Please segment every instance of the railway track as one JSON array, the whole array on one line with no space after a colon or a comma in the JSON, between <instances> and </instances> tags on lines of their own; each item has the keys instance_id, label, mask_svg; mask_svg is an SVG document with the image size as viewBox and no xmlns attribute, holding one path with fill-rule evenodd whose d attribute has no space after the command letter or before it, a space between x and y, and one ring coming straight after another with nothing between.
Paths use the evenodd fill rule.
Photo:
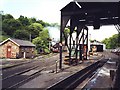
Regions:
<instances>
[{"instance_id":1,"label":"railway track","mask_svg":"<svg viewBox=\"0 0 120 90\"><path fill-rule=\"evenodd\" d=\"M26 61L13 65L7 67L3 67L2 70L4 70L4 71L11 68L16 67L21 65L31 63L35 61L32 60L30 61Z\"/></svg>"},{"instance_id":2,"label":"railway track","mask_svg":"<svg viewBox=\"0 0 120 90\"><path fill-rule=\"evenodd\" d=\"M56 65L55 63L54 65L41 68L40 66L36 66L29 69L27 69L23 71L19 72L7 77L2 79L2 85L3 83L2 87L2 90L16 89L17 88L30 80L33 79L38 76L41 75L41 71L45 71L44 70L57 66Z\"/></svg>"},{"instance_id":3,"label":"railway track","mask_svg":"<svg viewBox=\"0 0 120 90\"><path fill-rule=\"evenodd\" d=\"M29 66L28 64L29 68L28 66L27 68L23 66L26 66L26 64L16 67L5 70L2 71L4 71L2 81L2 90L7 90L17 88L30 80L33 79L38 76L42 74L40 72L44 70L48 69L52 66L50 65L55 66L55 61L57 56L52 56L55 57L53 60L49 60L53 58L52 57L45 59L47 60L43 63L39 62L40 61L34 62L31 63L33 64ZM22 69L20 68L20 69L17 67L23 67ZM17 71L15 70L13 69L17 69ZM10 71L13 70L13 72ZM6 74L8 73L9 75ZM50 61L47 61L48 60Z\"/></svg>"},{"instance_id":4,"label":"railway track","mask_svg":"<svg viewBox=\"0 0 120 90\"><path fill-rule=\"evenodd\" d=\"M74 89L89 77L91 77L96 73L98 69L104 65L108 60L109 59L102 59L85 68L80 71L78 71L78 72L74 74L69 76L62 80L47 88L47 90L54 90L58 89L63 90L73 90Z\"/></svg>"},{"instance_id":5,"label":"railway track","mask_svg":"<svg viewBox=\"0 0 120 90\"><path fill-rule=\"evenodd\" d=\"M44 55L40 57L35 59L35 60L25 61L24 61L20 63L17 63L16 61L17 64L9 65L11 66L3 67L2 70L4 71L8 69L18 67L22 65L25 65L26 63L26 65L33 62L34 63L36 59L37 61L39 58L39 60L48 58L50 56L54 56L58 54L52 54L48 56L46 55ZM14 63L15 63L15 61L13 62ZM9 63L10 63L10 62L9 61ZM4 64L4 63L3 62L3 64Z\"/></svg>"},{"instance_id":6,"label":"railway track","mask_svg":"<svg viewBox=\"0 0 120 90\"><path fill-rule=\"evenodd\" d=\"M27 63L22 64L18 66L13 67L8 69L4 69L4 71L2 68L2 78L5 78L10 76L16 73L18 73L30 68L38 65L42 67L40 68L44 67L49 66L49 63L51 65L55 63L56 60L56 58L55 59L54 61L54 59L52 60L53 59L51 58L58 57L58 55L56 56L56 55L49 58L46 59L46 58L40 60L36 60L34 61L33 59L33 61L26 64Z\"/></svg>"},{"instance_id":7,"label":"railway track","mask_svg":"<svg viewBox=\"0 0 120 90\"><path fill-rule=\"evenodd\" d=\"M2 88L3 90L7 90L13 88L11 89L16 88L19 86L23 84L29 80L33 79L34 78L39 75L40 75L40 72L45 69L43 68L38 67L40 66L36 66L31 68L18 73L16 73L12 75L2 79Z\"/></svg>"},{"instance_id":8,"label":"railway track","mask_svg":"<svg viewBox=\"0 0 120 90\"><path fill-rule=\"evenodd\" d=\"M11 76L12 75L17 74L15 73L23 72L23 71L28 69L28 70L32 67L36 66L38 62L39 63L41 62L38 61L34 61L36 62L27 63L26 65L26 63L19 66L16 66L8 69L2 70L2 77L3 79Z\"/></svg>"}]
</instances>

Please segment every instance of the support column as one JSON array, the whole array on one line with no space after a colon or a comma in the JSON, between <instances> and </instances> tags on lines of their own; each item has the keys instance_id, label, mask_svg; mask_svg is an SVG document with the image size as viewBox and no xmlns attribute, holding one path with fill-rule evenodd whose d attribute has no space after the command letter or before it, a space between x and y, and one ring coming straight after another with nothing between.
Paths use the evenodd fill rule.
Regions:
<instances>
[{"instance_id":1,"label":"support column","mask_svg":"<svg viewBox=\"0 0 120 90\"><path fill-rule=\"evenodd\" d=\"M79 41L78 45L79 49L79 60L82 60L82 46L81 42L83 35L82 31L83 27L83 25L81 23L78 27L78 29L77 34L79 35L77 35L79 40L77 41ZM80 33L82 33L81 37L79 37Z\"/></svg>"},{"instance_id":2,"label":"support column","mask_svg":"<svg viewBox=\"0 0 120 90\"><path fill-rule=\"evenodd\" d=\"M88 47L88 29L87 32L87 36L86 47L86 59L87 59Z\"/></svg>"},{"instance_id":3,"label":"support column","mask_svg":"<svg viewBox=\"0 0 120 90\"><path fill-rule=\"evenodd\" d=\"M62 19L62 14L61 16L61 21L60 34L60 45L61 43L60 48L60 60L59 65L59 69L62 69L62 34L63 30Z\"/></svg>"},{"instance_id":4,"label":"support column","mask_svg":"<svg viewBox=\"0 0 120 90\"><path fill-rule=\"evenodd\" d=\"M78 48L79 42L78 44L79 37L79 33L81 32L77 32L80 30L78 30L79 28L77 26L76 38L76 50L75 48L76 58L75 56L76 60L76 64L78 64ZM80 53L79 52L79 54L80 54Z\"/></svg>"},{"instance_id":5,"label":"support column","mask_svg":"<svg viewBox=\"0 0 120 90\"><path fill-rule=\"evenodd\" d=\"M72 52L71 48L72 50L71 45L71 40L72 34L70 33L69 46L69 63L71 66L71 60L72 62L71 57L71 50Z\"/></svg>"},{"instance_id":6,"label":"support column","mask_svg":"<svg viewBox=\"0 0 120 90\"><path fill-rule=\"evenodd\" d=\"M83 38L82 45L82 60L84 60L84 27L83 29L83 36L82 40Z\"/></svg>"},{"instance_id":7,"label":"support column","mask_svg":"<svg viewBox=\"0 0 120 90\"><path fill-rule=\"evenodd\" d=\"M73 18L71 18L70 21L70 33L69 46L69 62L70 66L72 62L71 54L72 50L71 44L71 41L73 29Z\"/></svg>"},{"instance_id":8,"label":"support column","mask_svg":"<svg viewBox=\"0 0 120 90\"><path fill-rule=\"evenodd\" d=\"M77 35L76 42L76 48L75 53L76 51L76 58L75 56L76 60L76 65L78 62L78 37Z\"/></svg>"},{"instance_id":9,"label":"support column","mask_svg":"<svg viewBox=\"0 0 120 90\"><path fill-rule=\"evenodd\" d=\"M62 38L64 30L70 18L70 16L64 16L62 12L61 13L61 20L60 33L60 56L59 65L59 69L62 69Z\"/></svg>"},{"instance_id":10,"label":"support column","mask_svg":"<svg viewBox=\"0 0 120 90\"><path fill-rule=\"evenodd\" d=\"M82 60L82 44L79 43L79 59Z\"/></svg>"}]
</instances>

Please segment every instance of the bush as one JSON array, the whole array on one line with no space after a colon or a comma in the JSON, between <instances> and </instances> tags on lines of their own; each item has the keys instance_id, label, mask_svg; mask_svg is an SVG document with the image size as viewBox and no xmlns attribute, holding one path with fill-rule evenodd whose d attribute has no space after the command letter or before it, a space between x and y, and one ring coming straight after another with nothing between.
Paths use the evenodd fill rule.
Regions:
<instances>
[{"instance_id":1,"label":"bush","mask_svg":"<svg viewBox=\"0 0 120 90\"><path fill-rule=\"evenodd\" d=\"M47 49L44 49L44 53L46 54L50 53L50 51L47 47Z\"/></svg>"}]
</instances>

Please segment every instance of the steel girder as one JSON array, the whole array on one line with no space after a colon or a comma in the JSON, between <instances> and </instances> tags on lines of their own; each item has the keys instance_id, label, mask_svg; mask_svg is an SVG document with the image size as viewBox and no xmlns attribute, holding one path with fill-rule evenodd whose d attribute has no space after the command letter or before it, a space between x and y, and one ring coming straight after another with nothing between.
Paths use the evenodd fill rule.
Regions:
<instances>
[{"instance_id":1,"label":"steel girder","mask_svg":"<svg viewBox=\"0 0 120 90\"><path fill-rule=\"evenodd\" d=\"M81 47L77 44L80 44L80 40L84 40L82 42L82 44L84 44L85 40L87 44L88 42L88 34L84 37L84 32L83 27L87 25L87 26L90 25L94 27L95 29L99 29L101 27L99 26L106 25L115 25L120 24L120 12L119 14L120 6L120 2L99 2L101 3L97 2L98 3L93 2L89 3L90 2L71 2L63 8L61 10L61 21L60 38L60 43L62 44L62 38L64 30L69 20L70 22L70 33L69 37L70 35L69 45L70 43L69 48L69 54L70 64L72 60L71 59L71 55L72 49L71 44L72 34L74 31L75 27L77 27L77 31L76 34L77 32L76 41L76 47L75 51L76 55L76 61L77 59L78 53L77 48L81 49ZM60 47L60 63L59 68L62 69L62 45ZM82 32L83 35L79 38L78 38L80 33ZM80 55L81 55L84 53L82 52ZM88 50L88 49L89 48L85 49ZM83 45L82 47L83 50ZM87 32L88 33L88 29ZM82 31L83 29L83 32Z\"/></svg>"}]
</instances>

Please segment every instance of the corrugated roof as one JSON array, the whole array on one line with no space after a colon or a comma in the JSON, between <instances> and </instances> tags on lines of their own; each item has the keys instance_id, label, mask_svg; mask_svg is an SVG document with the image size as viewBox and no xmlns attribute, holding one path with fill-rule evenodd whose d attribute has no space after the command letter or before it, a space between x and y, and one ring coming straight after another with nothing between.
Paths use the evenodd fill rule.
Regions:
<instances>
[{"instance_id":1,"label":"corrugated roof","mask_svg":"<svg viewBox=\"0 0 120 90\"><path fill-rule=\"evenodd\" d=\"M1 43L0 44L1 45L9 40L16 44L16 45L21 46L30 46L35 47L35 45L29 41L25 40L16 39L10 38L8 38L8 39L4 41Z\"/></svg>"}]
</instances>

